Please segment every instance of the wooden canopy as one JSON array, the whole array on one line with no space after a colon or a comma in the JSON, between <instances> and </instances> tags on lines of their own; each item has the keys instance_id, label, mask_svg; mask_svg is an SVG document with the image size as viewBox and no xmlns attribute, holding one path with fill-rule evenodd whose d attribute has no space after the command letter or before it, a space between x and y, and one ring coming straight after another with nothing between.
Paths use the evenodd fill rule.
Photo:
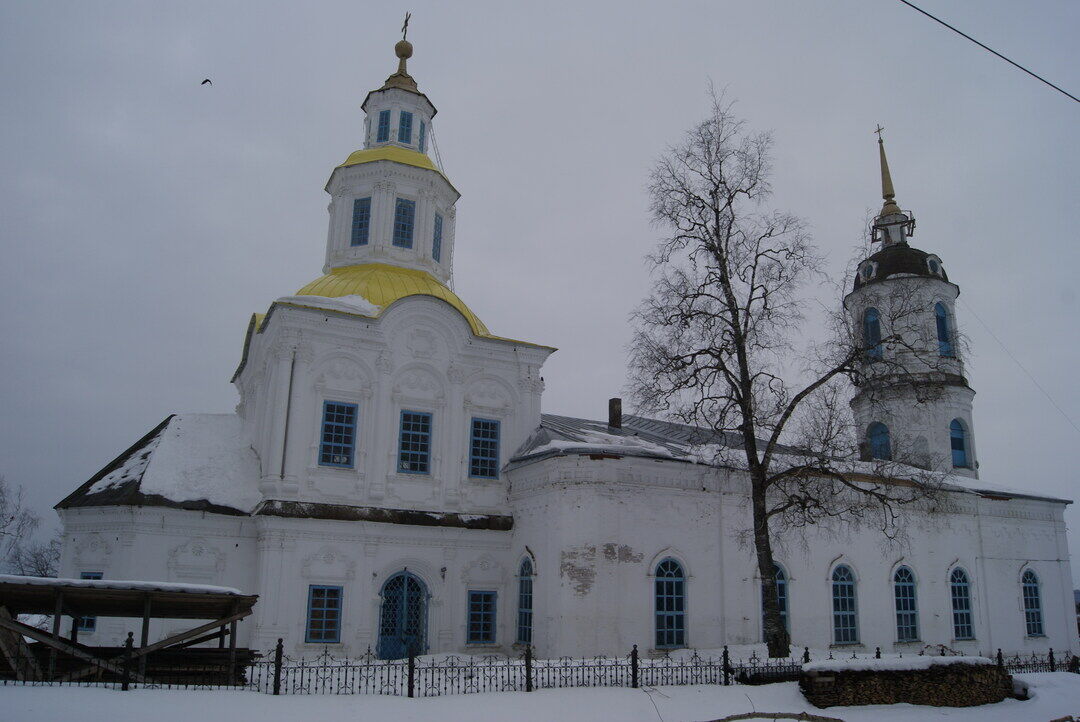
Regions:
<instances>
[{"instance_id":1,"label":"wooden canopy","mask_svg":"<svg viewBox=\"0 0 1080 722\"><path fill-rule=\"evenodd\" d=\"M57 594L62 596L64 616L122 617L142 618L148 601L151 619L218 619L242 612L250 613L257 600L257 595L244 595L231 592L201 591L197 586L189 586L190 591L182 590L180 585L164 585L156 586L151 583L133 583L127 587L118 587L118 583L103 580L98 584L88 584L82 580L70 580L79 584L42 584L38 582L10 581L18 578L10 576L0 576L0 606L5 606L10 614L39 614L50 615L55 613ZM65 580L48 580L60 583Z\"/></svg>"},{"instance_id":2,"label":"wooden canopy","mask_svg":"<svg viewBox=\"0 0 1080 722\"><path fill-rule=\"evenodd\" d=\"M125 687L129 678L141 682L150 682L145 674L147 654L160 650L182 653L187 647L216 639L221 649L228 640L226 679L233 684L237 678L237 651L246 661L252 657L250 650L236 650L236 622L250 615L258 597L223 587L136 581L54 579L0 575L0 651L17 680L56 680L58 656L87 665L60 675L64 680L72 681L105 671L123 677ZM130 631L124 658L117 656L115 649L86 647L77 642L78 617L141 617L141 641L136 647ZM150 644L148 639L149 623L151 619L213 620ZM18 621L18 614L52 614L52 628L50 633ZM31 638L49 649L47 663L39 662L24 639ZM62 639L60 625L62 616L73 617L69 640ZM137 672L130 664L137 661Z\"/></svg>"}]
</instances>

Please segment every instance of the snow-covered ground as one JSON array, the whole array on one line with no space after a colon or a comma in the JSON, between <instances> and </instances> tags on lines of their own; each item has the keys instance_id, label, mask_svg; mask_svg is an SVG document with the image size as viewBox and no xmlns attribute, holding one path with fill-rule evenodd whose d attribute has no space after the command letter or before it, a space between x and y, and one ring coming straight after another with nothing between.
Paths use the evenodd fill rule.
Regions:
<instances>
[{"instance_id":1,"label":"snow-covered ground","mask_svg":"<svg viewBox=\"0 0 1080 722\"><path fill-rule=\"evenodd\" d=\"M117 690L97 688L0 686L0 718L7 722L55 722L67 719L82 722L120 722L149 719L159 722L207 722L251 720L278 722L312 719L328 722L393 719L397 722L459 721L570 722L577 720L605 720L665 722L714 720L727 715L749 712L811 712L839 718L847 722L876 722L938 720L953 722L1042 722L1080 713L1080 675L1061 672L1015 675L1016 679L1026 682L1035 695L1030 701L1007 700L998 704L967 708L941 708L905 705L830 708L818 711L803 699L795 682L760 686L694 686L648 689L594 688L465 695L418 699L361 695L339 696L274 696L245 691Z\"/></svg>"}]
</instances>

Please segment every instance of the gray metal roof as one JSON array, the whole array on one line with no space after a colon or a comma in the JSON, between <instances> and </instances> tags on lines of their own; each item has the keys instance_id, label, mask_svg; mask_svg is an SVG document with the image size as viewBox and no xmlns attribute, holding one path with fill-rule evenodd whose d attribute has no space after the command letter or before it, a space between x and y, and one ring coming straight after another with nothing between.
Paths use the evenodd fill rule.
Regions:
<instances>
[{"instance_id":1,"label":"gray metal roof","mask_svg":"<svg viewBox=\"0 0 1080 722\"><path fill-rule=\"evenodd\" d=\"M690 455L694 446L718 442L722 437L711 431L688 425L624 414L621 428L611 427L606 422L551 414L542 414L540 426L516 452L510 462L512 466L525 461L534 461L551 456L571 454L621 456L633 456L696 463ZM733 435L726 435L723 445L734 448L739 440Z\"/></svg>"}]
</instances>

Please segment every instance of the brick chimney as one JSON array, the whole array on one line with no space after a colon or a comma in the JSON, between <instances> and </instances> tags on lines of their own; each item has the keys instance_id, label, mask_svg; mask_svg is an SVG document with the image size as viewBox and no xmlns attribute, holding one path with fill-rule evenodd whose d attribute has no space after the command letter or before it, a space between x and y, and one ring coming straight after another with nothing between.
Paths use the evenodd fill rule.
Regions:
<instances>
[{"instance_id":1,"label":"brick chimney","mask_svg":"<svg viewBox=\"0 0 1080 722\"><path fill-rule=\"evenodd\" d=\"M622 429L622 402L621 398L610 398L608 408L609 415L608 425L613 428Z\"/></svg>"}]
</instances>

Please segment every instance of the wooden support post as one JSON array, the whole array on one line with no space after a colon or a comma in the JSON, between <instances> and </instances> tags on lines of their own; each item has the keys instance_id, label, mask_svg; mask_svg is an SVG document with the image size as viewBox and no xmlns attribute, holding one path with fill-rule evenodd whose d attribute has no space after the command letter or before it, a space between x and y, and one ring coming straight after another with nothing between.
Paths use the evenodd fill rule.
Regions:
<instances>
[{"instance_id":1,"label":"wooden support post","mask_svg":"<svg viewBox=\"0 0 1080 722\"><path fill-rule=\"evenodd\" d=\"M144 601L144 605L141 634L140 648L146 647L148 643L150 618L151 600L150 595L146 594ZM145 655L139 658L139 674L145 674L147 659Z\"/></svg>"},{"instance_id":2,"label":"wooden support post","mask_svg":"<svg viewBox=\"0 0 1080 722\"><path fill-rule=\"evenodd\" d=\"M236 637L237 623L235 620L230 623L229 632L229 684L237 684L236 673Z\"/></svg>"},{"instance_id":3,"label":"wooden support post","mask_svg":"<svg viewBox=\"0 0 1080 722\"><path fill-rule=\"evenodd\" d=\"M54 613L52 628L52 637L58 641L61 639L60 632L61 618L63 607L63 596L62 592L58 590L56 594ZM48 678L50 681L54 677L57 654L57 648L54 646L50 648L48 671Z\"/></svg>"},{"instance_id":4,"label":"wooden support post","mask_svg":"<svg viewBox=\"0 0 1080 722\"><path fill-rule=\"evenodd\" d=\"M88 670L95 671L100 668L119 674L123 674L123 667L115 660L111 661L98 658L78 647L73 646L67 641L53 637L39 629L0 615L0 628L7 629L35 640L51 648L54 647L72 656L87 662L92 665ZM131 678L139 682L145 681L142 676L132 673ZM79 678L74 675L65 675L64 680ZM120 662L124 657L119 657Z\"/></svg>"},{"instance_id":5,"label":"wooden support post","mask_svg":"<svg viewBox=\"0 0 1080 722\"><path fill-rule=\"evenodd\" d=\"M134 651L133 657L137 658L163 648L171 647L187 640L197 637L207 630L222 626L232 621L241 619L248 616L252 613L250 609L233 615L224 619L212 621L182 633L163 639ZM65 679L72 680L82 678L95 671L93 667L88 667L67 675ZM109 661L113 664L118 664L124 660L122 656Z\"/></svg>"},{"instance_id":6,"label":"wooden support post","mask_svg":"<svg viewBox=\"0 0 1080 722\"><path fill-rule=\"evenodd\" d=\"M15 673L15 679L20 681L33 680L43 680L42 672L23 635L8 628L0 626L0 650ZM12 621L12 618L6 607L0 606L0 620Z\"/></svg>"},{"instance_id":7,"label":"wooden support post","mask_svg":"<svg viewBox=\"0 0 1080 722\"><path fill-rule=\"evenodd\" d=\"M223 649L225 645L226 627L225 625L221 625L219 632L219 639L218 648Z\"/></svg>"},{"instance_id":8,"label":"wooden support post","mask_svg":"<svg viewBox=\"0 0 1080 722\"><path fill-rule=\"evenodd\" d=\"M77 644L79 627L81 617L72 617L71 628L69 638L72 644Z\"/></svg>"}]
</instances>

